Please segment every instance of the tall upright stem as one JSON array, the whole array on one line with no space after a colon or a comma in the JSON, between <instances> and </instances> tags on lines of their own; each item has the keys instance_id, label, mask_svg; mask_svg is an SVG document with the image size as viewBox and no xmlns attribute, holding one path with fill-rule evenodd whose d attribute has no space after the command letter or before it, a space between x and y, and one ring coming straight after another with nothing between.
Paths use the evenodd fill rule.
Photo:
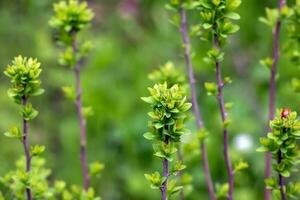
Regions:
<instances>
[{"instance_id":1,"label":"tall upright stem","mask_svg":"<svg viewBox=\"0 0 300 200\"><path fill-rule=\"evenodd\" d=\"M86 147L87 149L86 132L86 122L82 112L82 92L80 75L81 63L79 60L76 64L74 71L75 72L76 84L76 102L77 116L79 121L80 131L80 159L82 171L83 181L83 186L85 191L87 191L89 187L89 178L88 169L87 158L87 154ZM73 44L72 49L73 47L73 52L75 55L78 51L77 47L75 33L73 36Z\"/></svg>"},{"instance_id":2,"label":"tall upright stem","mask_svg":"<svg viewBox=\"0 0 300 200\"><path fill-rule=\"evenodd\" d=\"M271 74L269 84L269 121L274 119L276 102L276 78L277 68L279 57L279 38L281 27L281 22L280 17L278 17L273 35L273 50L272 54L273 60L271 71ZM266 153L265 168L265 178L270 178L271 174L271 163L272 157L271 153ZM271 190L265 188L265 194L264 192L265 200L270 200L271 198ZM285 0L279 0L278 2L278 6L279 12L285 4Z\"/></svg>"},{"instance_id":3,"label":"tall upright stem","mask_svg":"<svg viewBox=\"0 0 300 200\"><path fill-rule=\"evenodd\" d=\"M29 147L28 136L28 122L23 117L23 132L22 141L24 149L26 162L26 172L28 173L30 172L31 164L31 159ZM27 187L26 190L27 199L29 200L33 200L32 199L31 189ZM27 99L24 95L22 98L22 104L24 107L27 103Z\"/></svg>"},{"instance_id":4,"label":"tall upright stem","mask_svg":"<svg viewBox=\"0 0 300 200\"><path fill-rule=\"evenodd\" d=\"M278 172L279 183L281 198L281 200L287 200L286 195L284 189L284 183L283 176L279 173ZM282 153L280 150L278 153L278 158L277 163L280 164L282 160Z\"/></svg>"},{"instance_id":5,"label":"tall upright stem","mask_svg":"<svg viewBox=\"0 0 300 200\"><path fill-rule=\"evenodd\" d=\"M234 184L234 175L232 167L232 164L229 157L229 152L228 135L228 131L226 127L224 125L223 130L223 151L225 162L228 177L229 189L227 198L228 200L232 200L233 198ZM218 60L216 63L215 61L216 74L216 78L218 87L218 91L217 98L220 110L222 122L226 122L227 118L227 112L225 106L223 94L223 90L224 84L222 80L221 69L220 63ZM213 42L214 48L220 49L219 40L218 36L214 33Z\"/></svg>"},{"instance_id":6,"label":"tall upright stem","mask_svg":"<svg viewBox=\"0 0 300 200\"><path fill-rule=\"evenodd\" d=\"M165 177L165 181L163 183L161 188L162 200L167 200L167 186L169 174L169 162L165 157L163 160L163 176ZM165 138L164 144L165 143L166 145L169 144L169 139L167 135Z\"/></svg>"},{"instance_id":7,"label":"tall upright stem","mask_svg":"<svg viewBox=\"0 0 300 200\"><path fill-rule=\"evenodd\" d=\"M188 74L191 93L192 99L191 98L192 104L192 105L196 120L196 122L198 129L202 129L204 127L202 118L200 112L199 106L197 100L196 83L193 70L193 66L191 61L190 50L190 41L188 33L186 13L181 0L181 6L179 11L180 13L180 18L181 24L180 29L184 46L184 52L185 62ZM207 153L206 146L204 141L201 141L200 144L202 160L202 164L205 175L207 185L209 194L211 200L216 200L216 197L214 189L210 171L208 158Z\"/></svg>"}]
</instances>

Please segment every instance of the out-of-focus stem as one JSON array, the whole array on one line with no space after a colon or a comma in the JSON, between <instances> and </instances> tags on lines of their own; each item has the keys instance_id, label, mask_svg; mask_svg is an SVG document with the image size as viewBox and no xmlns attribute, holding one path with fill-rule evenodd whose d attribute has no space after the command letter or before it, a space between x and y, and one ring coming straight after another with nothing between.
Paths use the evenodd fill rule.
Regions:
<instances>
[{"instance_id":1,"label":"out-of-focus stem","mask_svg":"<svg viewBox=\"0 0 300 200\"><path fill-rule=\"evenodd\" d=\"M272 52L273 61L271 70L271 74L269 84L269 121L273 119L275 114L276 100L276 78L277 68L279 57L279 38L281 27L281 23L280 16L279 16L276 22L276 26L274 31L273 34L273 54ZM271 153L266 153L265 168L265 178L270 178L271 174L271 163L272 157ZM265 200L270 200L271 198L271 190L265 188L265 191L264 196ZM285 4L285 0L279 0L278 5L278 10L280 11Z\"/></svg>"},{"instance_id":2,"label":"out-of-focus stem","mask_svg":"<svg viewBox=\"0 0 300 200\"><path fill-rule=\"evenodd\" d=\"M81 65L81 61L78 61L74 69L76 81L76 102L77 116L79 121L80 131L80 159L82 171L83 181L83 186L85 191L87 191L89 187L89 176L88 172L87 153L86 128L86 122L82 112L82 92L80 75ZM73 45L72 43L73 52L75 55L78 51L76 41L76 36L77 35L73 34Z\"/></svg>"},{"instance_id":3,"label":"out-of-focus stem","mask_svg":"<svg viewBox=\"0 0 300 200\"><path fill-rule=\"evenodd\" d=\"M197 100L196 83L193 70L190 53L190 41L188 33L187 23L187 19L185 9L184 10L182 3L184 2L181 2L181 6L179 11L180 13L180 18L181 24L180 29L184 46L184 54L186 66L188 72L189 82L191 93L192 99L191 99L198 129L202 129L204 127L202 118L200 112L199 106ZM205 142L201 140L200 144L202 160L203 169L205 174L206 182L208 189L209 195L211 200L216 200L216 197L214 189L210 171L209 164Z\"/></svg>"},{"instance_id":4,"label":"out-of-focus stem","mask_svg":"<svg viewBox=\"0 0 300 200\"><path fill-rule=\"evenodd\" d=\"M228 131L226 127L224 125L223 130L223 143L224 143L223 147L223 151L226 168L228 177L229 189L227 198L228 200L232 200L233 198L234 184L234 175L232 167L232 164L229 157L229 152L228 135ZM217 98L220 109L221 116L223 124L227 119L227 112L225 106L223 94L223 90L224 84L222 80L221 69L220 62L216 60L215 64L216 72L216 78L218 87L218 91ZM220 49L219 40L218 35L214 34L213 41L214 48L219 49Z\"/></svg>"},{"instance_id":5,"label":"out-of-focus stem","mask_svg":"<svg viewBox=\"0 0 300 200\"><path fill-rule=\"evenodd\" d=\"M28 122L23 117L23 132L22 141L24 149L26 162L26 172L28 173L30 172L31 164L31 159L29 147L28 136ZM28 200L32 200L31 188L26 188L26 192L27 198ZM27 103L27 99L24 95L22 98L22 104L24 107Z\"/></svg>"}]
</instances>

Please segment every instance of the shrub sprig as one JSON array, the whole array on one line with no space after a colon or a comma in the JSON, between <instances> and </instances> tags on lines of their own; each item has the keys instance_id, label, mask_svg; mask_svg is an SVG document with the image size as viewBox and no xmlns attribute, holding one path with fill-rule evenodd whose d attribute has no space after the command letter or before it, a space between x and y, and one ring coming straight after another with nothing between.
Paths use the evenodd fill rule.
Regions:
<instances>
[{"instance_id":1,"label":"shrub sprig","mask_svg":"<svg viewBox=\"0 0 300 200\"><path fill-rule=\"evenodd\" d=\"M92 11L88 8L87 2L81 2L81 3L77 0L69 0L67 1L61 1L58 3L54 4L54 9L55 15L51 18L50 22L49 22L52 27L59 30L62 34L68 33L69 34L78 32L84 28L89 24L92 19L94 15Z\"/></svg>"},{"instance_id":2,"label":"shrub sprig","mask_svg":"<svg viewBox=\"0 0 300 200\"><path fill-rule=\"evenodd\" d=\"M5 75L11 79L10 83L11 81L12 86L8 91L8 96L14 100L17 104L21 104L22 98L24 97L28 98L28 97L41 95L44 91L41 87L41 82L39 79L40 74L42 70L41 69L40 64L37 60L37 59L22 57L23 56L17 56L19 57L15 57L11 64L9 64L4 72Z\"/></svg>"},{"instance_id":3,"label":"shrub sprig","mask_svg":"<svg viewBox=\"0 0 300 200\"><path fill-rule=\"evenodd\" d=\"M11 171L7 172L4 176L0 177L0 185L5 189L4 196L9 197L13 199L21 200L25 200L24 193L26 189L26 185L29 185L32 190L33 198L36 200L45 200L43 199L52 200L71 200L75 199L88 200L100 200L100 198L95 196L95 191L91 188L86 192L81 188L75 185L68 186L64 181L60 180L53 180L53 184L49 184L48 180L51 175L51 170L46 167L46 161L44 158L38 157L32 160L32 169L29 175L24 172L25 166L24 162L25 158L23 157L16 162L16 169ZM5 200L1 198L1 191L0 194L0 200Z\"/></svg>"},{"instance_id":4,"label":"shrub sprig","mask_svg":"<svg viewBox=\"0 0 300 200\"><path fill-rule=\"evenodd\" d=\"M83 106L82 99L81 72L84 57L88 55L92 47L91 42L86 40L79 40L78 36L91 22L95 14L89 9L86 1L72 0L65 0L54 4L54 15L49 22L50 26L55 30L58 44L62 46L64 50L60 55L59 61L61 65L68 67L74 71L76 82L75 86L64 86L62 89L67 99L68 99L75 103L77 111L77 116L79 121L80 137L80 158L83 180L83 187L87 196L93 190L90 186L90 176L97 176L104 166L100 163L96 162L88 165L87 156L87 148L86 119L93 114L93 110L91 106Z\"/></svg>"},{"instance_id":5,"label":"shrub sprig","mask_svg":"<svg viewBox=\"0 0 300 200\"><path fill-rule=\"evenodd\" d=\"M70 0L66 1L61 1L58 3L54 4L54 16L50 19L49 23L52 28L57 32L55 35L57 38L58 44L65 47L65 51L61 53L59 61L63 66L67 66L71 68L75 68L78 62L79 62L91 51L92 45L90 41L84 41L79 43L77 40L77 34L89 25L94 16L92 10L88 8L87 2L80 2L77 0Z\"/></svg>"},{"instance_id":6,"label":"shrub sprig","mask_svg":"<svg viewBox=\"0 0 300 200\"><path fill-rule=\"evenodd\" d=\"M289 13L290 13L286 21L287 21L287 36L288 36L284 47L284 51L287 55L292 64L296 66L299 71L300 67L300 39L299 35L300 27L300 0L296 0L295 4L291 7L289 9ZM300 81L299 76L295 76L292 80L291 83L294 90L298 93L300 92Z\"/></svg>"},{"instance_id":7,"label":"shrub sprig","mask_svg":"<svg viewBox=\"0 0 300 200\"><path fill-rule=\"evenodd\" d=\"M34 119L38 115L38 111L34 109L32 105L29 101L29 97L41 95L44 91L41 87L41 81L39 77L42 71L40 65L40 64L36 59L19 56L15 57L11 64L8 65L4 72L5 75L10 78L11 87L8 91L8 95L16 104L20 106L20 113L22 117L23 123L23 127L22 132L17 126L13 126L10 130L4 133L7 137L19 139L22 142L25 154L24 165L25 167L20 170L12 176L9 176L9 181L10 179L12 185L11 189L13 194L17 197L18 195L25 198L24 190L26 192L26 196L28 200L38 197L36 193L31 192L37 190L40 185L34 183L36 177L31 169L31 160L39 155L44 152L45 148L44 146L34 145L36 146L30 146L28 139L28 122ZM22 192L18 191L21 187ZM15 186L16 188L12 187Z\"/></svg>"},{"instance_id":8,"label":"shrub sprig","mask_svg":"<svg viewBox=\"0 0 300 200\"><path fill-rule=\"evenodd\" d=\"M273 164L273 170L277 172L279 178L272 177L265 180L268 189L272 189L275 195L279 199L283 199L287 196L293 197L299 193L299 188L295 189L296 185L291 182L288 184L284 185L282 176L286 178L291 176L292 172L295 171L295 167L299 162L299 148L297 142L300 138L300 122L297 118L297 113L292 111L288 109L281 109L277 111L275 119L270 121L270 127L272 131L267 134L267 137L260 138L261 147L256 150L262 152L268 152L272 153L272 157L277 162ZM281 195L285 196L284 198Z\"/></svg>"},{"instance_id":9,"label":"shrub sprig","mask_svg":"<svg viewBox=\"0 0 300 200\"><path fill-rule=\"evenodd\" d=\"M235 169L233 168L229 153L229 139L228 126L231 122L228 115L229 104L224 102L223 90L226 85L232 82L230 77L223 78L222 75L221 63L224 59L224 53L222 49L226 43L229 36L235 33L239 30L239 26L234 22L240 19L240 15L235 12L241 4L242 0L199 0L197 7L200 12L200 18L201 22L198 29L198 34L201 39L207 40L212 43L212 48L207 53L207 57L203 60L215 66L215 70L216 82L206 82L205 85L208 95L216 97L220 108L220 113L223 126L224 144L224 157L228 179L228 182L218 188L222 191L217 191L218 197L222 197L228 200L232 200L234 195L234 179Z\"/></svg>"},{"instance_id":10,"label":"shrub sprig","mask_svg":"<svg viewBox=\"0 0 300 200\"><path fill-rule=\"evenodd\" d=\"M158 83L162 84L166 82L170 85L174 85L177 84L181 86L181 88L184 92L189 90L187 90L189 86L187 83L186 77L180 68L174 66L173 62L169 61L157 69L153 70L148 76L149 79L154 83ZM193 188L192 184L192 176L182 169L178 174L177 176L178 184L179 184L183 187L179 194L180 198L181 199L182 199L190 193ZM196 146L192 144L188 143L181 143L177 145L177 162L179 163L183 163L185 159L185 157L189 157L199 150L199 148L197 144L197 140L193 140L196 142ZM189 148L188 152L184 151L184 149L186 149Z\"/></svg>"},{"instance_id":11,"label":"shrub sprig","mask_svg":"<svg viewBox=\"0 0 300 200\"><path fill-rule=\"evenodd\" d=\"M241 19L240 18L239 14L234 11L241 5L241 0L198 0L198 8L200 9L200 13L202 33L204 38L210 38L214 35L216 35L221 43L228 38L228 36L238 31L240 27L232 21Z\"/></svg>"},{"instance_id":12,"label":"shrub sprig","mask_svg":"<svg viewBox=\"0 0 300 200\"><path fill-rule=\"evenodd\" d=\"M191 104L186 102L186 97L183 92L179 85L173 85L172 87L168 88L166 81L164 84L155 84L153 88L147 88L152 96L146 97L142 97L142 100L150 104L153 110L147 114L153 119L149 126L152 131L147 133L145 136L150 136L154 139L161 141L164 141L165 138L168 137L169 142L179 142L181 137L186 131L183 124L184 120L187 116L185 112L191 108Z\"/></svg>"},{"instance_id":13,"label":"shrub sprig","mask_svg":"<svg viewBox=\"0 0 300 200\"><path fill-rule=\"evenodd\" d=\"M149 132L145 133L144 137L149 140L153 141L154 155L162 159L163 159L163 170L164 172L162 176L157 172L150 174L145 174L146 179L150 182L152 188L161 190L163 199L165 199L169 196L181 190L183 186L176 186L176 178L171 179L171 175L175 175L186 167L181 162L177 162L171 170L168 163L173 161L173 156L177 150L176 145L180 140L182 135L188 133L188 130L184 126L184 121L187 116L187 112L192 105L186 101L186 97L184 92L180 86L176 84L170 87L169 88L166 82L162 84L155 84L152 88L148 88L150 95L149 97L142 97L142 100L149 104L152 108L152 111L147 114L152 118L149 124Z\"/></svg>"}]
</instances>

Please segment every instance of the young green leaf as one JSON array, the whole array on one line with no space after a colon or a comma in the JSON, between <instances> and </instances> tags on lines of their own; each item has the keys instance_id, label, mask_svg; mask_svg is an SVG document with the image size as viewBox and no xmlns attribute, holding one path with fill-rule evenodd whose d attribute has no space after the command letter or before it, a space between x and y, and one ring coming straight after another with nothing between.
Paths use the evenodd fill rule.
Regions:
<instances>
[{"instance_id":1,"label":"young green leaf","mask_svg":"<svg viewBox=\"0 0 300 200\"><path fill-rule=\"evenodd\" d=\"M31 157L38 156L45 151L45 146L33 145L35 146L31 146L30 149L30 153Z\"/></svg>"},{"instance_id":2,"label":"young green leaf","mask_svg":"<svg viewBox=\"0 0 300 200\"><path fill-rule=\"evenodd\" d=\"M20 139L22 138L22 134L20 129L16 127L11 127L13 128L9 128L11 129L3 134L6 136L12 138Z\"/></svg>"}]
</instances>

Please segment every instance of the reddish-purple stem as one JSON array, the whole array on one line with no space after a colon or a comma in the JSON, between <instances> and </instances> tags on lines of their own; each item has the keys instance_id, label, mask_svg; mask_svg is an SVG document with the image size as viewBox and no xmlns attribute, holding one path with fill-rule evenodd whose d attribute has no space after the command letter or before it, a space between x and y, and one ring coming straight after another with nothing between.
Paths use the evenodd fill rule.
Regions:
<instances>
[{"instance_id":1,"label":"reddish-purple stem","mask_svg":"<svg viewBox=\"0 0 300 200\"><path fill-rule=\"evenodd\" d=\"M167 200L167 177L169 176L169 164L167 159L163 159L163 176L166 177L166 179L162 185L161 190L162 196L162 200Z\"/></svg>"},{"instance_id":2,"label":"reddish-purple stem","mask_svg":"<svg viewBox=\"0 0 300 200\"><path fill-rule=\"evenodd\" d=\"M81 61L77 61L74 71L75 72L76 84L76 106L80 129L80 159L82 171L83 181L83 186L85 191L87 191L89 187L89 178L88 169L87 158L87 154L86 147L87 149L86 132L86 122L82 112L82 92L80 75L81 65ZM77 47L75 33L73 36L73 52L75 55L78 51Z\"/></svg>"},{"instance_id":3,"label":"reddish-purple stem","mask_svg":"<svg viewBox=\"0 0 300 200\"><path fill-rule=\"evenodd\" d=\"M279 183L281 198L281 200L287 200L286 195L284 189L284 183L283 176L279 173L278 172ZM278 158L277 163L280 164L282 160L282 153L280 150L278 153Z\"/></svg>"},{"instance_id":4,"label":"reddish-purple stem","mask_svg":"<svg viewBox=\"0 0 300 200\"><path fill-rule=\"evenodd\" d=\"M167 186L169 174L169 162L165 157L162 162L163 162L163 175L165 178L165 179L161 187L162 200L167 200ZM164 142L167 146L169 143L169 139L167 135Z\"/></svg>"},{"instance_id":5,"label":"reddish-purple stem","mask_svg":"<svg viewBox=\"0 0 300 200\"><path fill-rule=\"evenodd\" d=\"M29 147L28 136L28 122L23 117L23 134L22 141L24 148L26 163L26 172L28 173L30 172L31 164L31 159ZM32 200L32 198L31 189L27 187L26 190L27 198L28 200ZM22 98L22 104L24 107L27 103L27 99L24 95Z\"/></svg>"},{"instance_id":6,"label":"reddish-purple stem","mask_svg":"<svg viewBox=\"0 0 300 200\"><path fill-rule=\"evenodd\" d=\"M232 167L232 164L229 157L229 152L228 135L228 131L226 127L224 125L223 130L223 140L224 144L223 147L223 151L225 162L228 177L229 189L228 193L227 200L232 200L233 198L234 184L234 175ZM217 99L219 104L222 121L223 123L226 122L227 118L227 112L225 106L223 94L223 90L224 84L222 80L221 69L220 62L216 60L215 64L216 70L216 77L217 81L218 89ZM213 43L215 48L220 49L219 40L218 36L214 33Z\"/></svg>"},{"instance_id":7,"label":"reddish-purple stem","mask_svg":"<svg viewBox=\"0 0 300 200\"><path fill-rule=\"evenodd\" d=\"M277 68L279 57L279 38L281 27L281 21L279 16L276 22L276 26L275 29L273 33L273 54L272 52L273 61L271 71L271 75L269 83L269 120L273 120L275 114L276 94L276 78ZM265 178L270 178L271 174L271 163L272 157L271 153L266 153L265 176ZM265 200L270 200L271 198L271 190L266 188L265 189L265 194L264 192ZM279 0L278 7L279 11L285 4L285 0Z\"/></svg>"},{"instance_id":8,"label":"reddish-purple stem","mask_svg":"<svg viewBox=\"0 0 300 200\"><path fill-rule=\"evenodd\" d=\"M191 93L192 99L191 99L198 129L202 129L204 127L202 118L200 112L199 106L197 102L196 82L195 79L190 54L190 41L188 33L187 23L187 19L185 9L181 5L179 12L180 12L181 22L181 30L182 38L184 45L184 54L186 66L188 72L189 82ZM200 141L203 170L205 174L206 182L208 189L209 195L211 200L216 200L216 197L214 189L210 171L208 158L207 153L206 146L204 141Z\"/></svg>"}]
</instances>

